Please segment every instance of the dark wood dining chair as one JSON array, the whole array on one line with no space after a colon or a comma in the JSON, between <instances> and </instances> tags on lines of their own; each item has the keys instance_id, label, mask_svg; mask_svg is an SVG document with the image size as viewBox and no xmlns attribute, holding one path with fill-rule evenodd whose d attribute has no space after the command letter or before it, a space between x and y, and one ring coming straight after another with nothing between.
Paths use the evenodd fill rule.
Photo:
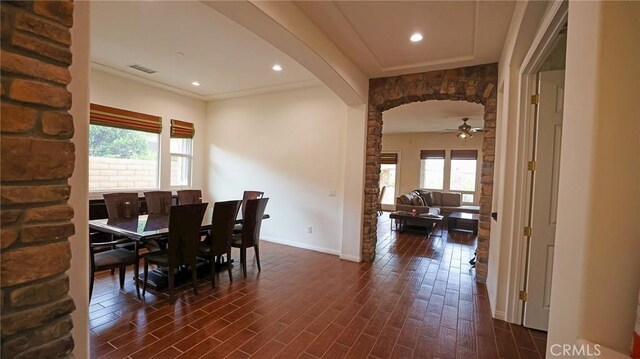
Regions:
<instances>
[{"instance_id":1,"label":"dark wood dining chair","mask_svg":"<svg viewBox=\"0 0 640 359\"><path fill-rule=\"evenodd\" d=\"M247 278L246 259L246 252L247 248L254 248L258 271L261 271L259 255L259 239L262 221L267 203L270 198L262 198L260 199L255 199L247 200L243 221L243 228L242 232L233 235L232 243L232 247L240 248L240 257L244 279Z\"/></svg>"},{"instance_id":2,"label":"dark wood dining chair","mask_svg":"<svg viewBox=\"0 0 640 359\"><path fill-rule=\"evenodd\" d=\"M120 192L116 193L108 193L103 195L104 200L107 210L108 219L111 220L126 218L131 218L138 217L139 213L139 200L138 193L134 192ZM124 237L113 237L112 235L111 241L118 242L112 248L122 248L131 251L137 250L137 246L134 247L133 241ZM112 268L111 274L114 274L115 269Z\"/></svg>"},{"instance_id":3,"label":"dark wood dining chair","mask_svg":"<svg viewBox=\"0 0 640 359\"><path fill-rule=\"evenodd\" d=\"M380 190L380 191L377 202L377 210L378 216L382 215L384 213L382 209L382 201L386 190L386 186L383 186Z\"/></svg>"},{"instance_id":4,"label":"dark wood dining chair","mask_svg":"<svg viewBox=\"0 0 640 359\"><path fill-rule=\"evenodd\" d=\"M173 294L174 286L174 270L180 266L185 265L189 266L191 271L194 292L197 296L196 270L197 258L200 242L200 230L202 222L208 203L193 204L173 206L170 208L168 245L167 249L146 254L144 258L144 269L143 296L145 295L148 275L148 268L150 263L168 268L168 284L170 303L174 302Z\"/></svg>"},{"instance_id":5,"label":"dark wood dining chair","mask_svg":"<svg viewBox=\"0 0 640 359\"><path fill-rule=\"evenodd\" d=\"M179 190L178 192L177 190L178 198L178 204L182 205L183 204L203 203L202 202L202 191L200 190Z\"/></svg>"},{"instance_id":6,"label":"dark wood dining chair","mask_svg":"<svg viewBox=\"0 0 640 359\"><path fill-rule=\"evenodd\" d=\"M133 265L134 269L134 276L137 296L140 300L139 284L138 281L139 265L138 246L137 242L133 241L134 250L132 251L122 248L118 248L116 245L127 242L129 239L117 240L108 240L109 237L103 233L90 233L90 298L91 298L94 285L95 272L106 270L110 270L119 269L120 290L124 288L125 275L127 266Z\"/></svg>"},{"instance_id":7,"label":"dark wood dining chair","mask_svg":"<svg viewBox=\"0 0 640 359\"><path fill-rule=\"evenodd\" d=\"M109 193L103 195L109 219L115 219L137 217L139 214L139 204L138 193Z\"/></svg>"},{"instance_id":8,"label":"dark wood dining chair","mask_svg":"<svg viewBox=\"0 0 640 359\"><path fill-rule=\"evenodd\" d=\"M248 200L256 199L260 199L264 196L264 192L256 191L244 191L243 193L242 206L241 204L243 218L244 218L245 210L247 204L246 204ZM243 224L238 224L234 226L234 233L240 233L242 232Z\"/></svg>"},{"instance_id":9,"label":"dark wood dining chair","mask_svg":"<svg viewBox=\"0 0 640 359\"><path fill-rule=\"evenodd\" d=\"M172 195L171 191L151 191L149 192L144 192L147 209L147 214L169 214L169 209L172 204Z\"/></svg>"},{"instance_id":10,"label":"dark wood dining chair","mask_svg":"<svg viewBox=\"0 0 640 359\"><path fill-rule=\"evenodd\" d=\"M216 264L221 262L221 256L226 254L228 262L231 257L231 244L232 240L234 223L240 207L241 201L235 199L234 201L218 202L214 204L212 219L212 229L205 239L200 245L200 252L209 259L211 270L211 279L212 287L215 288L215 269ZM229 279L232 280L232 275L231 262L227 263Z\"/></svg>"}]
</instances>

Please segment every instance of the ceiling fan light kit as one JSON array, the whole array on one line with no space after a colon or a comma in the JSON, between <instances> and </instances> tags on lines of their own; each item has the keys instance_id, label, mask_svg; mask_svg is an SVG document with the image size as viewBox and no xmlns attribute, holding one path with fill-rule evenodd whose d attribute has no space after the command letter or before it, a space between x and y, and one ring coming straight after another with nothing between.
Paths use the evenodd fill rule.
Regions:
<instances>
[{"instance_id":1,"label":"ceiling fan light kit","mask_svg":"<svg viewBox=\"0 0 640 359\"><path fill-rule=\"evenodd\" d=\"M471 126L467 124L468 118L464 118L462 119L463 123L462 125L458 126L459 133L457 135L458 138L463 139L471 138L473 137L472 128Z\"/></svg>"}]
</instances>

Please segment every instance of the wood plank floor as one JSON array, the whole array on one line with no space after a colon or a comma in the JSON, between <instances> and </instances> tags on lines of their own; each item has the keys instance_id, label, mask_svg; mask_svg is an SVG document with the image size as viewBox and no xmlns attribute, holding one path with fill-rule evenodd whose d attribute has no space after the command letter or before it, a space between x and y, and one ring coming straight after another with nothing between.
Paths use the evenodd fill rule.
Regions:
<instances>
[{"instance_id":1,"label":"wood plank floor","mask_svg":"<svg viewBox=\"0 0 640 359\"><path fill-rule=\"evenodd\" d=\"M237 265L233 270L234 281L230 283L225 272L221 273L217 289L212 289L209 280L201 280L198 295L194 296L190 286L180 288L176 305L169 305L165 293L148 292L143 302L137 300L130 273L123 293L119 291L117 275L104 272L98 274L90 310L91 358L332 358L544 358L546 333L531 330L491 318L485 285L474 282L474 272L467 262L473 255L475 238L469 233L459 232L426 238L424 234L391 232L387 213L379 219L378 252L374 263L356 263L340 260L336 256L265 242L261 242L262 272L258 273L254 262L248 265L249 277L243 281Z\"/></svg>"}]
</instances>

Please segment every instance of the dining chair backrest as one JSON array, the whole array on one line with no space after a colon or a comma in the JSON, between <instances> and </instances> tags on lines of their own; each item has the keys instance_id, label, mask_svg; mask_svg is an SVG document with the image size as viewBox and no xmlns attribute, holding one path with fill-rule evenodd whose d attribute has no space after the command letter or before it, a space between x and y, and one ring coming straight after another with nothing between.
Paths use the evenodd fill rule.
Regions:
<instances>
[{"instance_id":1,"label":"dining chair backrest","mask_svg":"<svg viewBox=\"0 0 640 359\"><path fill-rule=\"evenodd\" d=\"M151 191L149 192L144 192L147 209L147 214L169 214L169 210L172 204L172 195L171 191Z\"/></svg>"},{"instance_id":2,"label":"dining chair backrest","mask_svg":"<svg viewBox=\"0 0 640 359\"><path fill-rule=\"evenodd\" d=\"M179 265L191 265L195 264L197 254L198 254L200 238L200 230L204 216L208 203L180 205L170 207L169 228L169 237L167 250L169 266L173 268Z\"/></svg>"},{"instance_id":3,"label":"dining chair backrest","mask_svg":"<svg viewBox=\"0 0 640 359\"><path fill-rule=\"evenodd\" d=\"M137 217L139 213L139 204L138 193L110 193L108 194L104 194L103 196L107 210L108 218L113 219L128 218Z\"/></svg>"},{"instance_id":4,"label":"dining chair backrest","mask_svg":"<svg viewBox=\"0 0 640 359\"><path fill-rule=\"evenodd\" d=\"M209 238L211 252L215 255L221 255L229 252L231 246L234 224L236 218L240 207L241 201L237 200L221 202L215 202L212 217L212 229Z\"/></svg>"},{"instance_id":5,"label":"dining chair backrest","mask_svg":"<svg viewBox=\"0 0 640 359\"><path fill-rule=\"evenodd\" d=\"M178 204L182 205L185 204L202 203L202 191L200 190L179 190L178 192L177 190L178 198Z\"/></svg>"},{"instance_id":6,"label":"dining chair backrest","mask_svg":"<svg viewBox=\"0 0 640 359\"><path fill-rule=\"evenodd\" d=\"M244 247L251 247L256 245L259 240L261 225L266 207L269 198L262 198L260 199L252 199L247 201L245 216L243 218L242 243Z\"/></svg>"},{"instance_id":7,"label":"dining chair backrest","mask_svg":"<svg viewBox=\"0 0 640 359\"><path fill-rule=\"evenodd\" d=\"M243 194L242 206L242 210L243 218L245 213L246 204L248 200L256 199L260 199L264 196L264 192L256 191L244 191Z\"/></svg>"},{"instance_id":8,"label":"dining chair backrest","mask_svg":"<svg viewBox=\"0 0 640 359\"><path fill-rule=\"evenodd\" d=\"M386 191L386 186L382 186L382 188L380 190L378 198L378 203L381 204L383 198Z\"/></svg>"}]
</instances>

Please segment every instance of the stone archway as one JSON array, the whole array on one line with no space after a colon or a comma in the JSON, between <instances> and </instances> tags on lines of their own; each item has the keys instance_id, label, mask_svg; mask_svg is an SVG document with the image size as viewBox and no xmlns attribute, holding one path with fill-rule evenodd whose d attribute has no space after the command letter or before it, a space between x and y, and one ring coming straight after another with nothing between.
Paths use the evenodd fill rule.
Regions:
<instances>
[{"instance_id":1,"label":"stone archway","mask_svg":"<svg viewBox=\"0 0 640 359\"><path fill-rule=\"evenodd\" d=\"M480 216L480 227L478 235L476 279L481 282L486 281L489 243L494 166L497 95L496 87L498 65L495 63L483 65L374 79L370 79L369 90L365 183L364 191L365 199L364 206L362 255L364 260L370 261L374 259L377 239L377 200L379 189L380 157L382 146L382 112L407 103L435 100L467 101L484 105L484 139L482 152L483 162L481 177Z\"/></svg>"}]
</instances>

